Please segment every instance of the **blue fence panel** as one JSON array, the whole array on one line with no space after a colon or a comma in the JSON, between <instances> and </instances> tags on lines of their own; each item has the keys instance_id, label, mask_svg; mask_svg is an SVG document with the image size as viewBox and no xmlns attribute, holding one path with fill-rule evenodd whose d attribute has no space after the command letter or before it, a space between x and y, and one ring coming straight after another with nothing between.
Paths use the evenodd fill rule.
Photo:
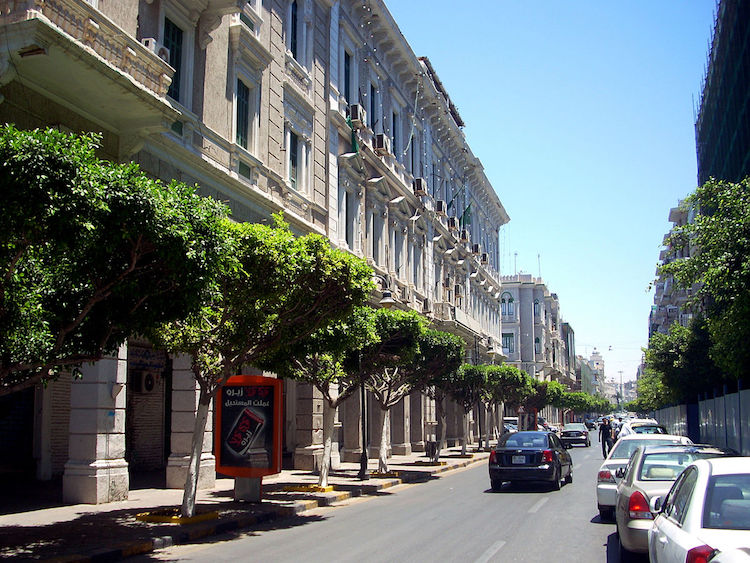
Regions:
<instances>
[{"instance_id":1,"label":"blue fence panel","mask_svg":"<svg viewBox=\"0 0 750 563\"><path fill-rule=\"evenodd\" d=\"M724 396L726 429L726 446L741 452L741 431L740 426L741 422L740 415L739 393L734 393Z\"/></svg>"},{"instance_id":2,"label":"blue fence panel","mask_svg":"<svg viewBox=\"0 0 750 563\"><path fill-rule=\"evenodd\" d=\"M739 402L740 408L740 417L741 447L740 449L742 454L746 455L750 455L750 390L742 390L740 393L740 398Z\"/></svg>"},{"instance_id":3,"label":"blue fence panel","mask_svg":"<svg viewBox=\"0 0 750 563\"><path fill-rule=\"evenodd\" d=\"M700 435L700 441L703 443L716 444L715 410L714 405L715 400L712 398L699 402L700 418L700 426L701 430Z\"/></svg>"},{"instance_id":4,"label":"blue fence panel","mask_svg":"<svg viewBox=\"0 0 750 563\"><path fill-rule=\"evenodd\" d=\"M726 396L714 398L716 410L715 422L716 420L716 428L715 445L722 447L727 447L726 422Z\"/></svg>"}]
</instances>

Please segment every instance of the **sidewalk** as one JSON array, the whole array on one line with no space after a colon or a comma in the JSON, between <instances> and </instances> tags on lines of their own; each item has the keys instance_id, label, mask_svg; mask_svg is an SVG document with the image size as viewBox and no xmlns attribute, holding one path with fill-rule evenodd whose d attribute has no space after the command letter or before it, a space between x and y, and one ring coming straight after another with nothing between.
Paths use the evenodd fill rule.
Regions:
<instances>
[{"instance_id":1,"label":"sidewalk","mask_svg":"<svg viewBox=\"0 0 750 563\"><path fill-rule=\"evenodd\" d=\"M64 505L60 503L40 509L17 507L12 514L0 509L0 559L72 561L111 561L177 544L187 543L213 535L251 527L264 522L301 513L322 506L328 506L352 497L374 494L403 483L427 482L442 473L486 461L488 452L473 453L470 457L460 457L460 448L450 448L440 459L445 465L421 465L427 461L423 451L407 456L394 456L389 459L389 471L396 475L387 477L372 476L366 482L358 479L359 464L344 463L329 475L329 485L335 486L332 492L322 493L287 490L296 486L317 485L317 476L309 472L285 469L280 474L263 478L263 499L261 503L246 503L233 501L234 479L217 479L214 489L199 491L197 506L220 512L218 520L192 524L146 523L135 519L136 514L161 508L180 507L183 490L157 489L130 490L129 500L98 505ZM371 459L368 466L371 472L377 468L377 459Z\"/></svg>"}]
</instances>

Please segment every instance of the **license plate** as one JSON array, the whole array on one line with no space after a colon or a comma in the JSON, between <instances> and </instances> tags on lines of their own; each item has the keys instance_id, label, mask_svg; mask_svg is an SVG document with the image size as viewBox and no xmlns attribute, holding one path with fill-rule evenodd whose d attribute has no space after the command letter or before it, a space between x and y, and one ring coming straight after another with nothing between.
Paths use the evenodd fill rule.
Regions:
<instances>
[{"instance_id":1,"label":"license plate","mask_svg":"<svg viewBox=\"0 0 750 563\"><path fill-rule=\"evenodd\" d=\"M512 456L512 463L515 464L522 464L526 463L526 456L520 455L516 455Z\"/></svg>"}]
</instances>

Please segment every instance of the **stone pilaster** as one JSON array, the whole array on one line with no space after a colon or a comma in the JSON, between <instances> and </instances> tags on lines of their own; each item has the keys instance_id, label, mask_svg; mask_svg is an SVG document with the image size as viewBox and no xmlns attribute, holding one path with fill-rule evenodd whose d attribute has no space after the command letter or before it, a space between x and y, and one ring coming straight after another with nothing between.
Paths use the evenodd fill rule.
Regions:
<instances>
[{"instance_id":1,"label":"stone pilaster","mask_svg":"<svg viewBox=\"0 0 750 563\"><path fill-rule=\"evenodd\" d=\"M167 464L166 475L166 488L184 489L187 475L199 396L199 388L191 370L191 357L185 354L172 357L172 401L171 424L171 449ZM209 412L203 443L203 450L200 462L198 481L198 489L214 488L216 478L215 459L212 453L213 429L212 407Z\"/></svg>"},{"instance_id":2,"label":"stone pilaster","mask_svg":"<svg viewBox=\"0 0 750 563\"><path fill-rule=\"evenodd\" d=\"M321 393L310 384L298 384L297 389L296 432L296 447L294 453L294 468L304 470L315 471L320 467L323 451L322 431L323 421L323 399Z\"/></svg>"},{"instance_id":3,"label":"stone pilaster","mask_svg":"<svg viewBox=\"0 0 750 563\"><path fill-rule=\"evenodd\" d=\"M391 421L392 451L394 455L410 455L412 452L410 432L410 408L411 404L410 397L406 396L391 409Z\"/></svg>"},{"instance_id":4,"label":"stone pilaster","mask_svg":"<svg viewBox=\"0 0 750 563\"><path fill-rule=\"evenodd\" d=\"M410 403L410 436L411 448L413 452L421 452L425 451L425 442L435 438L431 438L427 435L426 404L428 399L423 393L412 393L407 399Z\"/></svg>"},{"instance_id":5,"label":"stone pilaster","mask_svg":"<svg viewBox=\"0 0 750 563\"><path fill-rule=\"evenodd\" d=\"M97 504L128 499L129 483L128 465L125 459L125 411L126 403L127 345L122 345L116 357L107 357L94 364L88 364L82 367L82 379L72 382L70 419L69 456L63 475L63 501L70 503L82 503Z\"/></svg>"},{"instance_id":6,"label":"stone pilaster","mask_svg":"<svg viewBox=\"0 0 750 563\"><path fill-rule=\"evenodd\" d=\"M344 421L343 432L343 448L341 452L341 459L345 462L359 462L362 454L361 403L361 396L359 390L356 394L348 398L341 406L339 410Z\"/></svg>"}]
</instances>

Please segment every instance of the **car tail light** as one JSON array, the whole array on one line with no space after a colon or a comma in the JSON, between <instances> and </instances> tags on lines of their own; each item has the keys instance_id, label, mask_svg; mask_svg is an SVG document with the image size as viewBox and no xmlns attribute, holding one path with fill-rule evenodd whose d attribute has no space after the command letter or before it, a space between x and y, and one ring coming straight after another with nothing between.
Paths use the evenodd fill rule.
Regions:
<instances>
[{"instance_id":1,"label":"car tail light","mask_svg":"<svg viewBox=\"0 0 750 563\"><path fill-rule=\"evenodd\" d=\"M489 463L492 464L497 464L497 452L494 450L493 449L490 453L489 459Z\"/></svg>"},{"instance_id":2,"label":"car tail light","mask_svg":"<svg viewBox=\"0 0 750 563\"><path fill-rule=\"evenodd\" d=\"M710 546L703 544L705 545L698 546L691 549L687 552L686 563L707 563L710 559L716 550Z\"/></svg>"},{"instance_id":3,"label":"car tail light","mask_svg":"<svg viewBox=\"0 0 750 563\"><path fill-rule=\"evenodd\" d=\"M551 450L546 450L542 451L542 462L554 462L554 452Z\"/></svg>"},{"instance_id":4,"label":"car tail light","mask_svg":"<svg viewBox=\"0 0 750 563\"><path fill-rule=\"evenodd\" d=\"M587 437L588 435L588 431L583 430L585 431L582 432L583 436Z\"/></svg>"},{"instance_id":5,"label":"car tail light","mask_svg":"<svg viewBox=\"0 0 750 563\"><path fill-rule=\"evenodd\" d=\"M649 508L648 501L640 491L634 491L629 498L629 504L628 508L629 512L629 517L632 519L653 519L653 516Z\"/></svg>"},{"instance_id":6,"label":"car tail light","mask_svg":"<svg viewBox=\"0 0 750 563\"><path fill-rule=\"evenodd\" d=\"M604 469L599 471L597 478L597 482L607 482L616 483L614 477L609 469Z\"/></svg>"}]
</instances>

